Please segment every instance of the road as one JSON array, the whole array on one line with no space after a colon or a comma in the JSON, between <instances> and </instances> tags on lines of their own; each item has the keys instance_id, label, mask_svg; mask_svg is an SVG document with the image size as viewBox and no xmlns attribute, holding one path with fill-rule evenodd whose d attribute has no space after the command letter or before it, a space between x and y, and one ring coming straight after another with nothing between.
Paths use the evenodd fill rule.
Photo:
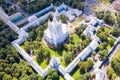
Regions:
<instances>
[{"instance_id":1,"label":"road","mask_svg":"<svg viewBox=\"0 0 120 80\"><path fill-rule=\"evenodd\" d=\"M31 16L31 14L27 12L23 9L17 4L11 2L11 0L4 0L5 2L11 4L11 5L16 7L17 11L22 12L20 13L25 14L23 15L27 17Z\"/></svg>"},{"instance_id":2,"label":"road","mask_svg":"<svg viewBox=\"0 0 120 80\"><path fill-rule=\"evenodd\" d=\"M91 5L96 5L97 3L97 1L95 0L86 0L85 2L85 6L84 13L87 15L94 15L95 14L93 10L91 9Z\"/></svg>"}]
</instances>

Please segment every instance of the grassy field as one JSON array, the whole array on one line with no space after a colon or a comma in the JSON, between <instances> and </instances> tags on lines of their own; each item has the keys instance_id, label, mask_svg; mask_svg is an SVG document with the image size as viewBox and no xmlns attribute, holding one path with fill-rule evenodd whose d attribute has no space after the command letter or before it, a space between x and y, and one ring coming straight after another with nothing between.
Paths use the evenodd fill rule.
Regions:
<instances>
[{"instance_id":1,"label":"grassy field","mask_svg":"<svg viewBox=\"0 0 120 80\"><path fill-rule=\"evenodd\" d=\"M76 45L79 41L80 43L80 39L78 35L76 34L74 34L73 37L73 41Z\"/></svg>"},{"instance_id":2,"label":"grassy field","mask_svg":"<svg viewBox=\"0 0 120 80\"><path fill-rule=\"evenodd\" d=\"M116 57L120 56L120 47L119 49L115 55L114 57Z\"/></svg>"},{"instance_id":3,"label":"grassy field","mask_svg":"<svg viewBox=\"0 0 120 80\"><path fill-rule=\"evenodd\" d=\"M52 49L45 45L44 46L50 53L50 58L52 58L54 56L60 58L60 62L62 66L66 67L67 66L64 61L63 56L65 53L65 49L63 47L59 49L55 50ZM77 36L79 35L73 34L73 43L76 44L80 41L80 38ZM44 61L40 63L42 64L38 64L44 69L48 66L49 63L47 63L47 60L42 60ZM36 62L37 62L35 57L34 60ZM69 45L69 44L68 43L68 45Z\"/></svg>"},{"instance_id":4,"label":"grassy field","mask_svg":"<svg viewBox=\"0 0 120 80\"><path fill-rule=\"evenodd\" d=\"M73 35L73 42L75 45L81 40L78 35L74 34ZM65 67L67 66L64 61L62 57L61 58L61 65ZM68 43L68 45L69 45L69 44ZM63 55L64 55L64 54L63 53Z\"/></svg>"},{"instance_id":5,"label":"grassy field","mask_svg":"<svg viewBox=\"0 0 120 80\"><path fill-rule=\"evenodd\" d=\"M84 18L84 16L83 18L82 16L78 18L74 21L72 23L73 26L78 27L80 22L85 19Z\"/></svg>"},{"instance_id":6,"label":"grassy field","mask_svg":"<svg viewBox=\"0 0 120 80\"><path fill-rule=\"evenodd\" d=\"M49 63L47 63L47 60L42 60L44 61L40 64L39 64L42 68L43 69L47 68L47 67ZM37 62L36 58L33 58L34 61Z\"/></svg>"},{"instance_id":7,"label":"grassy field","mask_svg":"<svg viewBox=\"0 0 120 80\"><path fill-rule=\"evenodd\" d=\"M108 37L108 41L110 41L112 38L114 41L114 45L116 41L114 38L110 37ZM107 47L108 51L112 48L111 47L109 43Z\"/></svg>"},{"instance_id":8,"label":"grassy field","mask_svg":"<svg viewBox=\"0 0 120 80\"><path fill-rule=\"evenodd\" d=\"M102 3L104 1L102 0L96 0L99 2L97 3Z\"/></svg>"},{"instance_id":9,"label":"grassy field","mask_svg":"<svg viewBox=\"0 0 120 80\"><path fill-rule=\"evenodd\" d=\"M80 75L79 70L78 68L72 76L74 80L76 80Z\"/></svg>"},{"instance_id":10,"label":"grassy field","mask_svg":"<svg viewBox=\"0 0 120 80\"><path fill-rule=\"evenodd\" d=\"M50 53L50 58L54 57L53 56L61 58L63 54L63 49L58 49L60 50L55 51L51 49L47 46L45 46L48 50ZM42 64L38 64L44 69L48 67L47 66L50 64L46 62L48 61L46 60L44 60L40 63ZM65 66L66 66L64 61L62 59L61 61L62 65ZM35 57L34 60L35 61L37 62Z\"/></svg>"},{"instance_id":11,"label":"grassy field","mask_svg":"<svg viewBox=\"0 0 120 80\"><path fill-rule=\"evenodd\" d=\"M109 0L105 0L104 3L104 5L109 6L110 4Z\"/></svg>"},{"instance_id":12,"label":"grassy field","mask_svg":"<svg viewBox=\"0 0 120 80\"><path fill-rule=\"evenodd\" d=\"M116 59L115 58L118 60L120 56L120 47L112 59ZM111 65L110 63L108 67L109 67L110 69L111 67L114 72L114 74L113 72L114 76L116 79L113 80L120 80L120 76L117 75L111 66Z\"/></svg>"},{"instance_id":13,"label":"grassy field","mask_svg":"<svg viewBox=\"0 0 120 80\"><path fill-rule=\"evenodd\" d=\"M92 5L91 8L92 10L96 12L101 11L105 10L102 8L103 7L97 6Z\"/></svg>"},{"instance_id":14,"label":"grassy field","mask_svg":"<svg viewBox=\"0 0 120 80\"><path fill-rule=\"evenodd\" d=\"M100 3L104 3L104 5L109 6L110 4L109 0L97 0L99 4Z\"/></svg>"},{"instance_id":15,"label":"grassy field","mask_svg":"<svg viewBox=\"0 0 120 80\"><path fill-rule=\"evenodd\" d=\"M65 67L67 67L67 65L66 65L64 60L63 59L62 57L60 63L60 64Z\"/></svg>"},{"instance_id":16,"label":"grassy field","mask_svg":"<svg viewBox=\"0 0 120 80\"><path fill-rule=\"evenodd\" d=\"M106 27L104 27L104 29L106 33L110 33L111 29ZM114 41L114 45L116 41L114 38L113 38L109 36L108 38L108 42L113 39ZM109 52L112 47L110 45L109 43L107 47L107 48Z\"/></svg>"},{"instance_id":17,"label":"grassy field","mask_svg":"<svg viewBox=\"0 0 120 80\"><path fill-rule=\"evenodd\" d=\"M71 71L71 75L73 78L75 80L80 76L79 69L77 66L73 71L72 73Z\"/></svg>"},{"instance_id":18,"label":"grassy field","mask_svg":"<svg viewBox=\"0 0 120 80\"><path fill-rule=\"evenodd\" d=\"M110 33L111 29L106 27L104 27L104 29L106 33Z\"/></svg>"},{"instance_id":19,"label":"grassy field","mask_svg":"<svg viewBox=\"0 0 120 80\"><path fill-rule=\"evenodd\" d=\"M64 80L64 79L61 75L59 80Z\"/></svg>"}]
</instances>

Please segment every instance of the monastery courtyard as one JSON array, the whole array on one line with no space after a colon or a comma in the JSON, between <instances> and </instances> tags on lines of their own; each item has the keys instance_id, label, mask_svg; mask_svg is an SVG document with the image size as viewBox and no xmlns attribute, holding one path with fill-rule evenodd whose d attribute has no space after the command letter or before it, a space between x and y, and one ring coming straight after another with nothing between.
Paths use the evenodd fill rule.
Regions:
<instances>
[{"instance_id":1,"label":"monastery courtyard","mask_svg":"<svg viewBox=\"0 0 120 80\"><path fill-rule=\"evenodd\" d=\"M115 53L119 52L118 50L120 46L119 47L120 39L119 34L115 33L115 30L119 32L120 31L113 27L117 25L114 25L117 21L111 19L117 19L118 14L114 12L110 11L102 12L104 6L108 8L109 9L106 5L110 5L109 4L108 2L97 5L96 0L90 0L92 1L86 0L85 6L85 10L83 11L76 8L73 8L63 3L58 6L52 4L37 12L33 14L28 17L19 12L17 12L14 14L10 15L6 14L2 8L0 6L0 19L7 25L16 33L19 34L16 36L18 36L16 40L12 41L11 44L19 53L23 59L29 63L29 64L38 74L46 79L47 73L51 68L56 70L55 71L59 74L60 80L77 80L79 77L88 75L87 76L91 77L92 80L96 79L97 80L107 80L107 72L106 70L108 66L108 63L110 67L111 65L109 63L115 54ZM110 17L109 13L110 14L114 14L113 17ZM89 3L93 3L95 4L91 6ZM103 6L102 9L98 7ZM97 11L102 11L98 13L97 12ZM105 16L103 15L107 15L107 17ZM119 19L118 22L119 24ZM109 24L107 23L110 22Z\"/></svg>"}]
</instances>

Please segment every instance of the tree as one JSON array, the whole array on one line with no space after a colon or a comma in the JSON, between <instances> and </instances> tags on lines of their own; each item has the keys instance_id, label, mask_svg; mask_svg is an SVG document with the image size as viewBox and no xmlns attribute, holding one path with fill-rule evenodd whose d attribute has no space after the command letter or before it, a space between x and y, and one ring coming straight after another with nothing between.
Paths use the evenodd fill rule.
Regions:
<instances>
[{"instance_id":1,"label":"tree","mask_svg":"<svg viewBox=\"0 0 120 80\"><path fill-rule=\"evenodd\" d=\"M106 23L110 25L113 25L115 22L115 20L113 16L110 15L112 14L108 11L104 13L104 17L103 18Z\"/></svg>"},{"instance_id":2,"label":"tree","mask_svg":"<svg viewBox=\"0 0 120 80\"><path fill-rule=\"evenodd\" d=\"M78 65L80 73L81 74L83 74L87 72L91 69L94 64L92 60L91 59L87 59L89 60L83 62L79 62Z\"/></svg>"},{"instance_id":3,"label":"tree","mask_svg":"<svg viewBox=\"0 0 120 80\"><path fill-rule=\"evenodd\" d=\"M98 11L100 12L96 12L96 16L100 19L104 19L105 22L110 25L114 25L115 21L114 17L113 17L109 11L105 11L104 12L102 11Z\"/></svg>"},{"instance_id":4,"label":"tree","mask_svg":"<svg viewBox=\"0 0 120 80\"><path fill-rule=\"evenodd\" d=\"M0 79L2 79L5 74L5 72L0 71Z\"/></svg>"},{"instance_id":5,"label":"tree","mask_svg":"<svg viewBox=\"0 0 120 80\"><path fill-rule=\"evenodd\" d=\"M107 71L108 76L110 80L115 80L116 76L117 78L116 74L111 66L108 66Z\"/></svg>"},{"instance_id":6,"label":"tree","mask_svg":"<svg viewBox=\"0 0 120 80\"><path fill-rule=\"evenodd\" d=\"M12 80L12 77L9 75L5 74L3 77L3 80Z\"/></svg>"},{"instance_id":7,"label":"tree","mask_svg":"<svg viewBox=\"0 0 120 80\"><path fill-rule=\"evenodd\" d=\"M30 32L30 36L32 40L35 40L36 36L36 32L34 30Z\"/></svg>"},{"instance_id":8,"label":"tree","mask_svg":"<svg viewBox=\"0 0 120 80\"><path fill-rule=\"evenodd\" d=\"M114 39L110 39L109 42L110 46L112 47L114 44Z\"/></svg>"},{"instance_id":9,"label":"tree","mask_svg":"<svg viewBox=\"0 0 120 80\"><path fill-rule=\"evenodd\" d=\"M91 74L88 72L84 74L84 76L86 79L84 80L89 80L91 78Z\"/></svg>"},{"instance_id":10,"label":"tree","mask_svg":"<svg viewBox=\"0 0 120 80\"><path fill-rule=\"evenodd\" d=\"M31 74L29 78L31 80L43 80L44 78L40 76L37 74L38 75L34 74Z\"/></svg>"},{"instance_id":11,"label":"tree","mask_svg":"<svg viewBox=\"0 0 120 80\"><path fill-rule=\"evenodd\" d=\"M47 73L47 77L46 80L59 80L59 76L56 70L52 68L50 68Z\"/></svg>"},{"instance_id":12,"label":"tree","mask_svg":"<svg viewBox=\"0 0 120 80\"><path fill-rule=\"evenodd\" d=\"M81 39L84 40L85 40L85 35L83 34L81 34Z\"/></svg>"},{"instance_id":13,"label":"tree","mask_svg":"<svg viewBox=\"0 0 120 80\"><path fill-rule=\"evenodd\" d=\"M106 49L108 44L106 43L108 42L104 42L100 45L105 49Z\"/></svg>"},{"instance_id":14,"label":"tree","mask_svg":"<svg viewBox=\"0 0 120 80\"><path fill-rule=\"evenodd\" d=\"M81 75L76 79L74 80L90 80L91 76L92 75L88 72L87 72L83 74L79 74Z\"/></svg>"},{"instance_id":15,"label":"tree","mask_svg":"<svg viewBox=\"0 0 120 80\"><path fill-rule=\"evenodd\" d=\"M117 14L116 17L117 23L120 27L120 14Z\"/></svg>"},{"instance_id":16,"label":"tree","mask_svg":"<svg viewBox=\"0 0 120 80\"><path fill-rule=\"evenodd\" d=\"M72 54L69 52L63 55L64 56L64 60L67 66L72 60Z\"/></svg>"},{"instance_id":17,"label":"tree","mask_svg":"<svg viewBox=\"0 0 120 80\"><path fill-rule=\"evenodd\" d=\"M102 32L103 33L99 33L98 36L102 42L107 42L107 35L106 34Z\"/></svg>"},{"instance_id":18,"label":"tree","mask_svg":"<svg viewBox=\"0 0 120 80\"><path fill-rule=\"evenodd\" d=\"M1 41L0 46L0 79L3 80L23 80L27 79L25 80L30 80L31 76L30 78L30 75L35 74L37 75L32 69L29 64L29 63L24 61L19 55L16 49L12 46L10 44L11 41L17 38L16 36L18 36L14 33L15 32L11 30L8 26L4 26L4 28L1 28L1 25L0 27L2 31L1 33L0 31L0 40L6 41L5 42L4 46L1 45L1 43L3 44ZM29 42L26 42L25 44L28 49L29 46ZM39 78L41 77L37 77L38 79L39 80L43 80Z\"/></svg>"},{"instance_id":19,"label":"tree","mask_svg":"<svg viewBox=\"0 0 120 80\"><path fill-rule=\"evenodd\" d=\"M40 63L44 60L44 55L42 54L44 54L42 49L38 49L36 50L37 58L37 62Z\"/></svg>"},{"instance_id":20,"label":"tree","mask_svg":"<svg viewBox=\"0 0 120 80\"><path fill-rule=\"evenodd\" d=\"M80 38L80 36L85 29L86 29L87 25L82 25L82 26L75 28L75 32Z\"/></svg>"},{"instance_id":21,"label":"tree","mask_svg":"<svg viewBox=\"0 0 120 80\"><path fill-rule=\"evenodd\" d=\"M111 3L116 0L109 0L110 4Z\"/></svg>"},{"instance_id":22,"label":"tree","mask_svg":"<svg viewBox=\"0 0 120 80\"><path fill-rule=\"evenodd\" d=\"M63 23L67 23L68 18L64 17L66 16L60 15L60 19Z\"/></svg>"},{"instance_id":23,"label":"tree","mask_svg":"<svg viewBox=\"0 0 120 80\"><path fill-rule=\"evenodd\" d=\"M105 60L106 59L108 55L108 51L104 49L105 50L102 50L98 52L100 56L101 60Z\"/></svg>"},{"instance_id":24,"label":"tree","mask_svg":"<svg viewBox=\"0 0 120 80\"><path fill-rule=\"evenodd\" d=\"M53 21L53 19L52 15L49 15L48 18L48 20Z\"/></svg>"},{"instance_id":25,"label":"tree","mask_svg":"<svg viewBox=\"0 0 120 80\"><path fill-rule=\"evenodd\" d=\"M99 11L101 12L96 12L96 16L100 19L103 19L104 13L103 11Z\"/></svg>"},{"instance_id":26,"label":"tree","mask_svg":"<svg viewBox=\"0 0 120 80\"><path fill-rule=\"evenodd\" d=\"M120 29L118 25L115 25L112 30L111 33L113 36L118 37L120 36Z\"/></svg>"},{"instance_id":27,"label":"tree","mask_svg":"<svg viewBox=\"0 0 120 80\"><path fill-rule=\"evenodd\" d=\"M111 65L116 74L119 75L120 73L120 58L119 60L120 56L119 54L118 56L114 57L111 62Z\"/></svg>"},{"instance_id":28,"label":"tree","mask_svg":"<svg viewBox=\"0 0 120 80\"><path fill-rule=\"evenodd\" d=\"M29 54L30 54L30 48L31 50L30 43L27 41L25 41L24 46L25 51Z\"/></svg>"},{"instance_id":29,"label":"tree","mask_svg":"<svg viewBox=\"0 0 120 80\"><path fill-rule=\"evenodd\" d=\"M21 4L26 5L27 3L27 1L23 0L21 0Z\"/></svg>"}]
</instances>

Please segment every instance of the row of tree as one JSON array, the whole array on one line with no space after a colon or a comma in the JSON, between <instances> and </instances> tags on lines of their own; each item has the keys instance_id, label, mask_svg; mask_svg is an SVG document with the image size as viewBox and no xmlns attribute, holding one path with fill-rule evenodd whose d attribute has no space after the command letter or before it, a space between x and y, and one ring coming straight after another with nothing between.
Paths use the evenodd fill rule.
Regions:
<instances>
[{"instance_id":1,"label":"row of tree","mask_svg":"<svg viewBox=\"0 0 120 80\"><path fill-rule=\"evenodd\" d=\"M83 39L82 37L83 33L83 32L87 27L86 23L85 25L81 25L80 27L75 28L75 33L80 37Z\"/></svg>"},{"instance_id":2,"label":"row of tree","mask_svg":"<svg viewBox=\"0 0 120 80\"><path fill-rule=\"evenodd\" d=\"M102 43L98 46L97 50L99 55L100 55L100 59L103 60L105 60L106 59L108 55L108 51L107 46L110 45L112 47L114 44L114 39L112 39L108 40L109 34L110 36L109 32L105 31L105 27L103 26L101 27L100 28L97 32L97 36L100 38L101 42Z\"/></svg>"},{"instance_id":3,"label":"row of tree","mask_svg":"<svg viewBox=\"0 0 120 80\"><path fill-rule=\"evenodd\" d=\"M115 23L115 19L112 15L111 12L107 11L98 11L100 12L96 12L96 16L100 19L103 19L105 22L106 23L110 25L114 25Z\"/></svg>"},{"instance_id":4,"label":"row of tree","mask_svg":"<svg viewBox=\"0 0 120 80\"><path fill-rule=\"evenodd\" d=\"M77 44L75 43L74 38L75 35L73 34L69 36L69 40L68 44L64 44L64 45L65 51L66 49L64 56L63 54L64 60L67 66L81 51L91 42L89 41L91 41L89 37L85 37L85 34L84 36L83 32L87 26L88 25L82 25L84 26L77 27L75 30L75 34L77 34L78 35L80 39Z\"/></svg>"},{"instance_id":5,"label":"row of tree","mask_svg":"<svg viewBox=\"0 0 120 80\"><path fill-rule=\"evenodd\" d=\"M41 25L35 27L31 27L28 31L30 33L30 37L27 41L26 40L22 46L29 55L36 55L37 61L40 65L41 63L44 59L48 59L47 60L49 64L50 57L50 53L48 49L46 47L41 41L43 36L44 31L47 27L47 24L43 23L39 24Z\"/></svg>"},{"instance_id":6,"label":"row of tree","mask_svg":"<svg viewBox=\"0 0 120 80\"><path fill-rule=\"evenodd\" d=\"M81 51L87 46L88 46L88 45L90 42L91 41L89 37L85 37L85 40L81 40L81 39L77 42L79 43L75 43L73 40L73 36L75 35L70 35L69 43L68 44L64 44L65 53L63 53L64 55L63 54L64 60L67 66Z\"/></svg>"},{"instance_id":7,"label":"row of tree","mask_svg":"<svg viewBox=\"0 0 120 80\"><path fill-rule=\"evenodd\" d=\"M88 59L87 61L79 62L78 65L79 73L81 75L74 80L92 80L91 75L89 72L92 68L94 64L92 60L93 59Z\"/></svg>"},{"instance_id":8,"label":"row of tree","mask_svg":"<svg viewBox=\"0 0 120 80\"><path fill-rule=\"evenodd\" d=\"M11 4L7 3L3 0L0 0L0 7L2 7L7 14L10 15L14 14L16 12L16 8L14 7L15 8L11 7Z\"/></svg>"},{"instance_id":9,"label":"row of tree","mask_svg":"<svg viewBox=\"0 0 120 80\"><path fill-rule=\"evenodd\" d=\"M120 58L119 60L120 56L119 52L120 50L118 50L118 51L111 61L110 63L112 64L109 64L109 66L107 70L107 73L110 80L115 80L118 75L119 77L120 73Z\"/></svg>"},{"instance_id":10,"label":"row of tree","mask_svg":"<svg viewBox=\"0 0 120 80\"><path fill-rule=\"evenodd\" d=\"M111 34L116 37L119 37L120 35L120 27L117 23L115 26L114 24L113 30L112 28Z\"/></svg>"},{"instance_id":11,"label":"row of tree","mask_svg":"<svg viewBox=\"0 0 120 80\"><path fill-rule=\"evenodd\" d=\"M12 41L16 39L17 37L17 36L9 27L4 25L4 23L1 23L1 20L0 23L0 42L1 40L0 45L0 79L3 80L43 80L44 78L39 75L35 72L34 71L27 62L24 61L15 49L15 48L10 45Z\"/></svg>"},{"instance_id":12,"label":"row of tree","mask_svg":"<svg viewBox=\"0 0 120 80\"><path fill-rule=\"evenodd\" d=\"M96 16L100 19L103 19L105 22L106 23L110 25L111 26L113 26L113 28L111 32L112 35L116 37L119 37L120 35L120 14L119 13L115 13L115 16L112 15L111 12L107 11L98 11L100 12L96 12Z\"/></svg>"},{"instance_id":13,"label":"row of tree","mask_svg":"<svg viewBox=\"0 0 120 80\"><path fill-rule=\"evenodd\" d=\"M35 0L34 2L28 3L28 1L26 0L20 0L20 6L27 11L31 13L34 13L39 11L52 4L50 3L54 3L53 4L58 6L59 5L63 3L64 3L74 8L79 8L77 9L83 10L84 8L85 0ZM26 6L27 6L27 7L26 8Z\"/></svg>"}]
</instances>

